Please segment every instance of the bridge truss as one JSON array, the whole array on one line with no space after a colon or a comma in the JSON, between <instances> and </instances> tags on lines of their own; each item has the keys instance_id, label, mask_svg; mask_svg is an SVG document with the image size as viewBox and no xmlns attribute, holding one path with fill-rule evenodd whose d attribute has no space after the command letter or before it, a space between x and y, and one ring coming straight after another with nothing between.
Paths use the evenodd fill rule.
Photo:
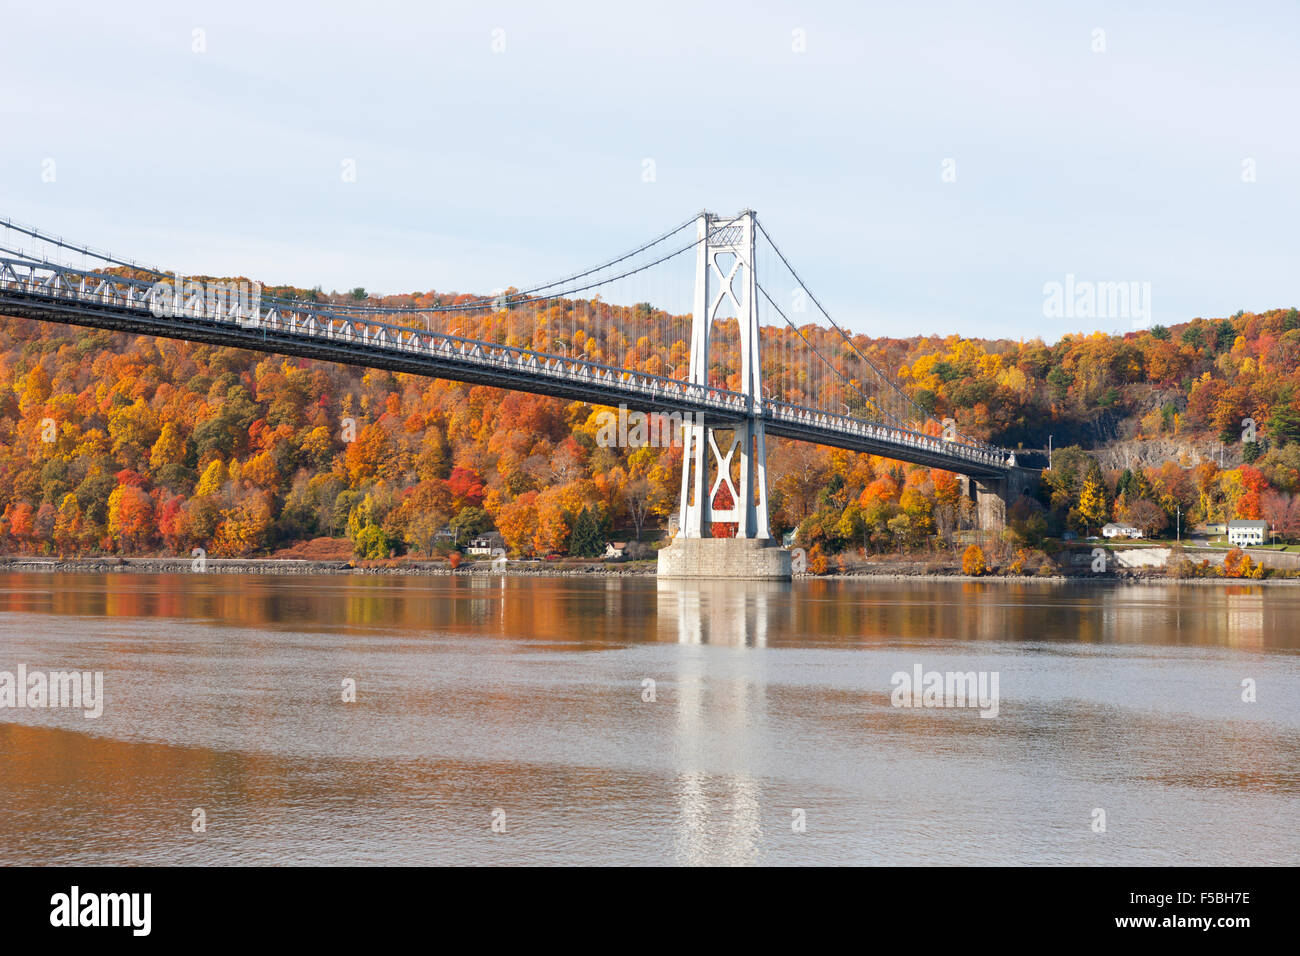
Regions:
<instances>
[{"instance_id":1,"label":"bridge truss","mask_svg":"<svg viewBox=\"0 0 1300 956\"><path fill-rule=\"evenodd\" d=\"M873 363L812 295L751 210L730 217L703 213L631 252L545 285L485 297L457 296L430 306L333 303L226 288L112 256L11 220L0 219L0 314L214 344L474 383L647 412L682 413L687 423L679 525L686 536L708 536L715 522L734 523L738 537L767 538L766 439L768 435L865 452L985 479L999 479L1016 466L1013 453L963 435L950 426L945 431ZM611 306L602 297L674 264L695 265L689 313L638 302L632 307ZM760 255L789 280L785 309L771 280L760 282ZM790 316L811 304L826 323L797 325Z\"/></svg>"}]
</instances>

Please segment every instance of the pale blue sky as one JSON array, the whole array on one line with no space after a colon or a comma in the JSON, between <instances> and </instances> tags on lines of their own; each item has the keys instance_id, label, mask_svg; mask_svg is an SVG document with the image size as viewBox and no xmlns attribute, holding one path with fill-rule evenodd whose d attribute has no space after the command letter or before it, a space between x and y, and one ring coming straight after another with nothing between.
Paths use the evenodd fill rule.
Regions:
<instances>
[{"instance_id":1,"label":"pale blue sky","mask_svg":"<svg viewBox=\"0 0 1300 956\"><path fill-rule=\"evenodd\" d=\"M1295 62L1300 10L1295 3L563 3L303 3L195 2L76 4L45 1L6 9L0 39L0 212L104 248L192 273L241 273L268 281L392 292L425 289L479 291L549 279L632 247L706 207L724 213L752 206L832 314L870 334L947 334L1022 337L1132 327L1128 320L1044 319L1043 285L1072 273L1081 280L1150 282L1156 323L1300 304L1300 75ZM341 182L342 159L356 159L357 182ZM956 183L941 182L943 159L956 160ZM207 52L192 53L193 29L206 31ZM806 30L807 52L792 51L793 30ZM642 182L643 159L655 159L656 182ZM55 159L56 182L41 182L44 160ZM1258 181L1242 182L1243 160L1254 160ZM1105 53L1091 52L1095 28L1105 30ZM505 51L493 53L493 30L504 30Z\"/></svg>"}]
</instances>

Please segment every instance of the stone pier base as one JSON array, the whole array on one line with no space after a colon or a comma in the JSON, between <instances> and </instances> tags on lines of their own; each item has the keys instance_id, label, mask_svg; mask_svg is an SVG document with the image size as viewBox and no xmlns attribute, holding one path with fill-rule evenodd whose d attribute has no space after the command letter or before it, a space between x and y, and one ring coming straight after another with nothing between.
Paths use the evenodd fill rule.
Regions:
<instances>
[{"instance_id":1,"label":"stone pier base","mask_svg":"<svg viewBox=\"0 0 1300 956\"><path fill-rule=\"evenodd\" d=\"M679 535L669 545L658 552L658 576L662 578L725 578L759 580L792 580L792 553L781 548L772 540L733 538L685 538Z\"/></svg>"},{"instance_id":2,"label":"stone pier base","mask_svg":"<svg viewBox=\"0 0 1300 956\"><path fill-rule=\"evenodd\" d=\"M983 531L997 532L1007 527L1009 509L1021 495L1030 493L1037 478L1026 469L1013 468L1001 479L978 479L964 476L960 479L963 494L975 503L977 527Z\"/></svg>"}]
</instances>

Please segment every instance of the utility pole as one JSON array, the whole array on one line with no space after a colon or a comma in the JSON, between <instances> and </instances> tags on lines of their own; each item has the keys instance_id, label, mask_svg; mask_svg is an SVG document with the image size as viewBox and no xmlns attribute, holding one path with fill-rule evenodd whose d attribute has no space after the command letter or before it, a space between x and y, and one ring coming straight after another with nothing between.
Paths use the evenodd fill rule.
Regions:
<instances>
[{"instance_id":1,"label":"utility pole","mask_svg":"<svg viewBox=\"0 0 1300 956\"><path fill-rule=\"evenodd\" d=\"M1177 542L1180 546L1181 540L1181 507L1176 505L1176 526Z\"/></svg>"},{"instance_id":2,"label":"utility pole","mask_svg":"<svg viewBox=\"0 0 1300 956\"><path fill-rule=\"evenodd\" d=\"M1052 442L1053 436L1049 434L1049 471L1052 467Z\"/></svg>"}]
</instances>

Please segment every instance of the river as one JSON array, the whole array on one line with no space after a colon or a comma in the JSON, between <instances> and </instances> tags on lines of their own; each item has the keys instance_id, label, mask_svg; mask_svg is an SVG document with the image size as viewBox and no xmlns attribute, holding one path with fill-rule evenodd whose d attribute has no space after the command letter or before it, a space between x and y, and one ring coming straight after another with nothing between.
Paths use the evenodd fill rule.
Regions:
<instances>
[{"instance_id":1,"label":"river","mask_svg":"<svg viewBox=\"0 0 1300 956\"><path fill-rule=\"evenodd\" d=\"M1298 864L1300 850L1300 587L1208 586L853 580L682 583L643 578L552 578L11 573L0 577L0 670L103 672L103 715L91 719L75 708L0 708L0 862L8 864ZM971 706L894 707L894 674L929 671L996 675L996 717Z\"/></svg>"}]
</instances>

